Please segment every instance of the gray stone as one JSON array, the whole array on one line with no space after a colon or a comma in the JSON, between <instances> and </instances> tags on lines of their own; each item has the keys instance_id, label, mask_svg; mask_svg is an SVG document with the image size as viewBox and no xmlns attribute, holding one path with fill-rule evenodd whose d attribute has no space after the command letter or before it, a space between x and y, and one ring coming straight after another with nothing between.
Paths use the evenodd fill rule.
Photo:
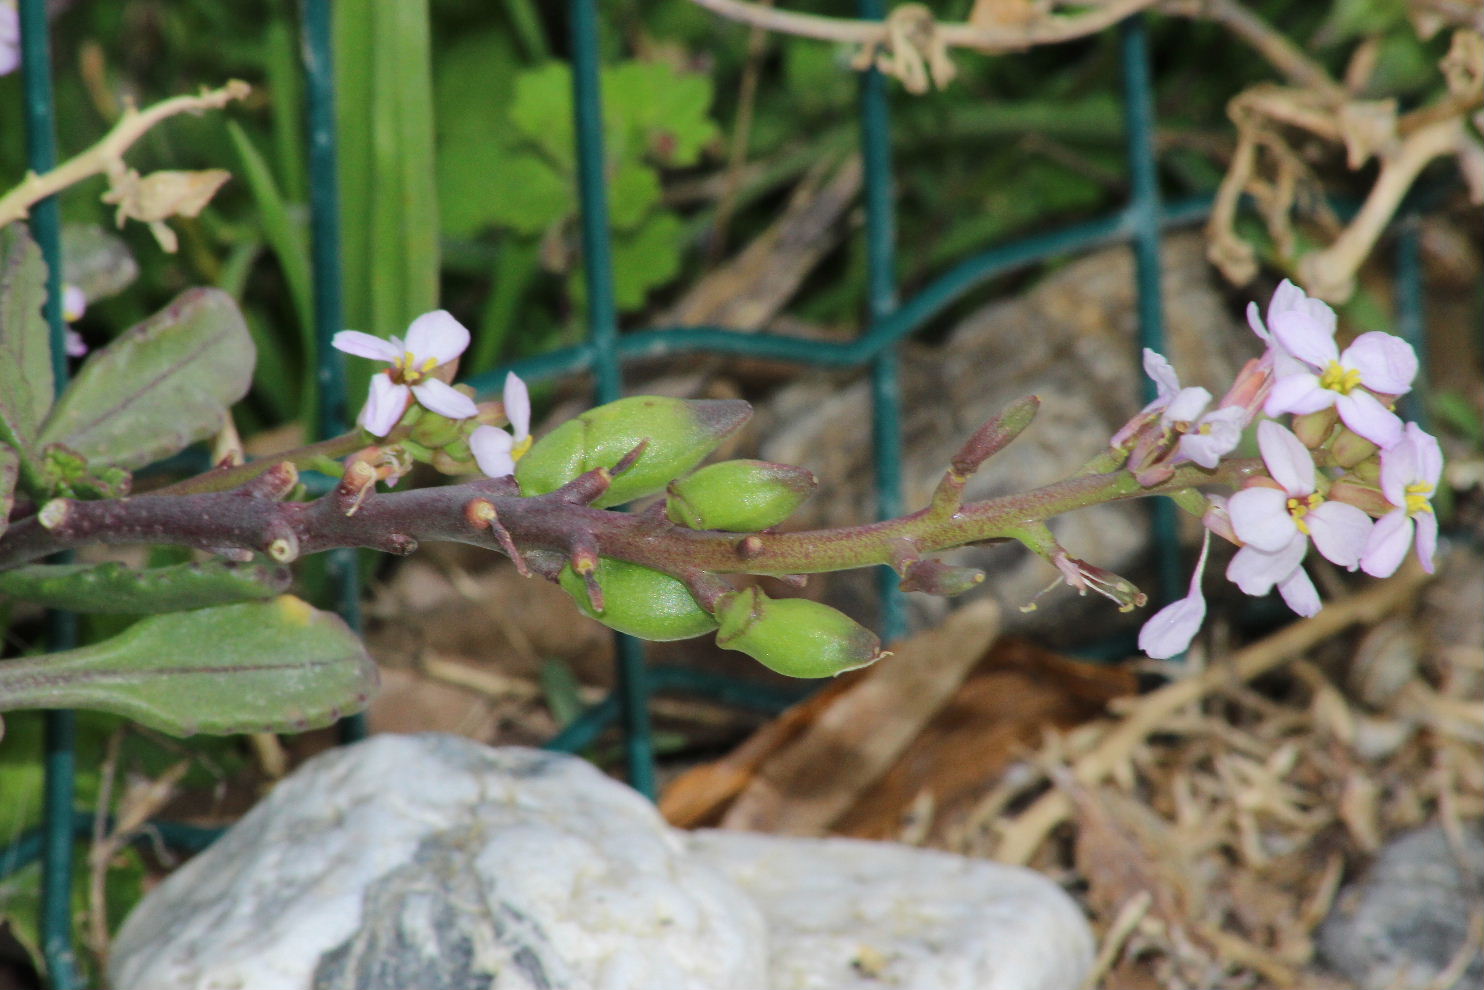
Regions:
<instances>
[{"instance_id":1,"label":"gray stone","mask_svg":"<svg viewBox=\"0 0 1484 990\"><path fill-rule=\"evenodd\" d=\"M578 758L518 748L491 749L454 736L380 736L318 756L296 771L219 841L152 891L127 920L113 947L108 976L117 990L362 988L697 988L933 987L939 990L1032 990L1080 985L1092 962L1092 935L1076 906L1055 884L1027 870L886 843L672 831L645 799Z\"/></svg>"},{"instance_id":2,"label":"gray stone","mask_svg":"<svg viewBox=\"0 0 1484 990\"><path fill-rule=\"evenodd\" d=\"M975 990L1062 990L1082 986L1091 968L1095 949L1090 929L1075 902L1046 877L1024 868L894 844L841 838L813 839L703 830L688 837L689 848L700 860L718 869L756 900L767 921L771 951L768 976L774 988L963 988Z\"/></svg>"},{"instance_id":3,"label":"gray stone","mask_svg":"<svg viewBox=\"0 0 1484 990\"><path fill-rule=\"evenodd\" d=\"M1470 938L1471 917L1484 907L1484 831L1476 823L1465 831L1462 849L1455 849L1442 828L1436 825L1409 832L1386 843L1365 876L1343 889L1332 912L1319 929L1318 947L1323 961L1362 988L1418 987L1434 985L1439 975L1456 959ZM1484 987L1484 951L1477 950L1455 987Z\"/></svg>"}]
</instances>

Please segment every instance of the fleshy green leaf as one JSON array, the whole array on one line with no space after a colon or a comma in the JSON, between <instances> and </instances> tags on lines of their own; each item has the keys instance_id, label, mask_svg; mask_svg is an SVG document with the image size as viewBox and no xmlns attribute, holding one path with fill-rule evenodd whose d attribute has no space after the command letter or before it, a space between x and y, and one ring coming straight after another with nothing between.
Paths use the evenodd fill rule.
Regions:
<instances>
[{"instance_id":1,"label":"fleshy green leaf","mask_svg":"<svg viewBox=\"0 0 1484 990\"><path fill-rule=\"evenodd\" d=\"M129 469L152 463L218 431L225 421L228 407L248 392L256 352L242 315L230 296L213 288L186 291L161 312L129 330L89 358L57 404L43 428L41 442L59 442L96 465L103 464Z\"/></svg>"},{"instance_id":2,"label":"fleshy green leaf","mask_svg":"<svg viewBox=\"0 0 1484 990\"><path fill-rule=\"evenodd\" d=\"M23 457L29 458L35 446L38 429L52 402L54 384L49 329L41 313L46 293L47 269L40 250L21 223L13 223L0 230L0 440L12 444Z\"/></svg>"},{"instance_id":3,"label":"fleshy green leaf","mask_svg":"<svg viewBox=\"0 0 1484 990\"><path fill-rule=\"evenodd\" d=\"M142 620L112 639L79 649L0 663L0 710L27 708L78 708L111 712L174 735L260 731L299 731L328 724L363 707L377 684L377 671L360 640L338 616L314 609L294 596L282 596L270 602L238 604L156 616Z\"/></svg>"},{"instance_id":4,"label":"fleshy green leaf","mask_svg":"<svg viewBox=\"0 0 1484 990\"><path fill-rule=\"evenodd\" d=\"M272 598L288 590L292 573L282 565L212 561L135 570L121 563L36 565L0 572L0 593L68 611L128 614L150 614L186 610L247 600Z\"/></svg>"}]
</instances>

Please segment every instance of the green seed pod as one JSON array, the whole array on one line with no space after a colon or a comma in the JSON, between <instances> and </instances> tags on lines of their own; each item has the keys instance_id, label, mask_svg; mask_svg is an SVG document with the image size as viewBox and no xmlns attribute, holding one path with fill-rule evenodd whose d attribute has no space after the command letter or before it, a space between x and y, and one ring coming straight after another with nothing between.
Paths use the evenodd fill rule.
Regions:
<instances>
[{"instance_id":1,"label":"green seed pod","mask_svg":"<svg viewBox=\"0 0 1484 990\"><path fill-rule=\"evenodd\" d=\"M769 599L759 588L752 587L723 597L716 614L720 624L717 639L718 646L746 653L774 671L796 678L816 678L832 676L870 664L884 656L878 637L852 619L827 605L804 599Z\"/></svg>"},{"instance_id":2,"label":"green seed pod","mask_svg":"<svg viewBox=\"0 0 1484 990\"><path fill-rule=\"evenodd\" d=\"M717 628L717 621L698 604L682 582L664 573L622 560L599 558L595 577L603 593L603 612L592 609L584 579L567 564L559 574L559 582L584 614L620 632L650 641L670 641L700 636Z\"/></svg>"},{"instance_id":3,"label":"green seed pod","mask_svg":"<svg viewBox=\"0 0 1484 990\"><path fill-rule=\"evenodd\" d=\"M618 505L663 489L669 482L693 469L729 434L751 417L751 407L741 400L689 400L652 396L635 396L599 406L563 424L539 440L517 464L516 478L526 496L551 492L585 472L601 467L610 469L642 442L649 442L632 466L615 478L609 490L592 504L601 507Z\"/></svg>"},{"instance_id":4,"label":"green seed pod","mask_svg":"<svg viewBox=\"0 0 1484 990\"><path fill-rule=\"evenodd\" d=\"M810 497L817 485L814 475L804 468L756 460L732 460L710 465L670 484L668 491L667 514L673 522L690 528L746 532L755 532L779 524Z\"/></svg>"}]
</instances>

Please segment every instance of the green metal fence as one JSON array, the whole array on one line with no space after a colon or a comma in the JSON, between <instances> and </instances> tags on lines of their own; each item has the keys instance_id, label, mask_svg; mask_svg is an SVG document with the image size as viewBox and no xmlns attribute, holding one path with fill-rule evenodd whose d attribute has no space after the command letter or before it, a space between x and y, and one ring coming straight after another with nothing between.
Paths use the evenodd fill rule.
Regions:
<instances>
[{"instance_id":1,"label":"green metal fence","mask_svg":"<svg viewBox=\"0 0 1484 990\"><path fill-rule=\"evenodd\" d=\"M774 358L807 367L864 368L870 376L877 513L883 518L901 514L901 452L897 345L978 285L995 276L1055 257L1108 244L1131 243L1136 256L1139 346L1164 350L1159 277L1162 230L1201 219L1209 201L1161 202L1154 145L1154 108L1145 26L1137 15L1119 25L1130 193L1126 206L1111 215L986 249L960 261L908 299L899 299L895 277L895 224L887 81L874 70L862 74L859 97L868 269L865 330L852 341L829 342L704 326L670 327L620 334L615 303L603 163L598 0L568 0L589 336L576 346L515 362L509 367L531 381L590 373L596 381L596 402L610 401L622 395L624 360L690 353L727 354ZM330 337L343 326L330 0L303 0L301 29L309 131L314 320L319 362L315 428L320 436L335 434L346 426L348 397ZM70 899L75 841L92 827L93 815L74 810L75 729L72 712L46 714L44 827L0 851L0 877L40 857L43 863L42 933L49 983L60 990L77 986ZM649 698L659 691L699 691L740 704L777 702L775 697L691 669L647 668L641 643L620 635L614 693L566 728L549 746L569 752L583 748L616 721L622 728L630 782L653 797L654 777ZM45 0L20 0L28 167L43 172L56 163ZM50 267L49 319L59 387L66 375L61 311L59 221L56 201L45 201L32 210L31 227ZM1422 353L1421 280L1415 223L1403 223L1398 238L1399 298L1405 311L1400 329ZM1180 594L1172 506L1165 500L1153 501L1163 600ZM353 626L358 624L359 581L354 552L334 553L330 567L337 607ZM905 616L895 573L881 567L882 636L889 640L905 633ZM162 823L159 832L167 842L189 850L201 848L214 837L213 831ZM72 616L52 616L50 646L65 649L77 638ZM884 0L859 0L861 17L882 18ZM341 733L348 741L366 733L360 718L345 721ZM506 368L474 382L481 392L494 392Z\"/></svg>"}]
</instances>

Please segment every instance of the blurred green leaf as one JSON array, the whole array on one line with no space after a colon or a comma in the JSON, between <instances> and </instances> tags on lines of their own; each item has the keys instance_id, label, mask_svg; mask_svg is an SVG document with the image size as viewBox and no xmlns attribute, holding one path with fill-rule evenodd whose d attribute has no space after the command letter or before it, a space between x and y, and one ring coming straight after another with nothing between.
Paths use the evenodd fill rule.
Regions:
<instances>
[{"instance_id":1,"label":"blurred green leaf","mask_svg":"<svg viewBox=\"0 0 1484 990\"><path fill-rule=\"evenodd\" d=\"M0 444L0 535L8 526L9 516L14 503L14 493L18 477L19 457L14 449L4 444Z\"/></svg>"},{"instance_id":2,"label":"blurred green leaf","mask_svg":"<svg viewBox=\"0 0 1484 990\"><path fill-rule=\"evenodd\" d=\"M532 154L502 154L495 160L477 200L471 200L464 208L470 211L478 210L479 227L492 224L504 227L524 236L538 236L552 225L576 213L577 197L570 177L559 174L544 160Z\"/></svg>"},{"instance_id":3,"label":"blurred green leaf","mask_svg":"<svg viewBox=\"0 0 1484 990\"><path fill-rule=\"evenodd\" d=\"M282 596L270 602L237 604L145 618L116 637L83 648L0 663L0 711L22 708L77 708L110 712L173 735L267 731L296 731L323 726L362 707L377 685L376 669L359 639L337 615L316 610L294 596Z\"/></svg>"},{"instance_id":4,"label":"blurred green leaf","mask_svg":"<svg viewBox=\"0 0 1484 990\"><path fill-rule=\"evenodd\" d=\"M226 126L237 153L242 173L252 194L264 235L276 258L288 287L298 321L301 338L307 339L313 324L312 292L308 237L303 225L293 218L268 165L245 131L236 121L228 120Z\"/></svg>"},{"instance_id":5,"label":"blurred green leaf","mask_svg":"<svg viewBox=\"0 0 1484 990\"><path fill-rule=\"evenodd\" d=\"M661 187L659 177L653 168L637 160L625 159L620 162L610 175L608 187L610 223L614 229L626 231L633 229L641 223L661 201Z\"/></svg>"},{"instance_id":6,"label":"blurred green leaf","mask_svg":"<svg viewBox=\"0 0 1484 990\"><path fill-rule=\"evenodd\" d=\"M431 65L431 44L427 1L340 0L336 6L334 50L338 104L345 319L347 326L384 336L403 333L413 318L438 307L440 266L439 221ZM369 361L348 363L349 395L362 394L373 370Z\"/></svg>"},{"instance_id":7,"label":"blurred green leaf","mask_svg":"<svg viewBox=\"0 0 1484 990\"><path fill-rule=\"evenodd\" d=\"M570 68L564 62L550 62L521 73L515 84L515 91L509 112L510 122L522 139L538 149L552 165L568 175L575 169L575 135L572 123L572 84Z\"/></svg>"},{"instance_id":8,"label":"blurred green leaf","mask_svg":"<svg viewBox=\"0 0 1484 990\"><path fill-rule=\"evenodd\" d=\"M64 283L80 287L90 304L122 292L138 278L140 268L127 245L120 236L98 224L69 223L64 225L62 235Z\"/></svg>"},{"instance_id":9,"label":"blurred green leaf","mask_svg":"<svg viewBox=\"0 0 1484 990\"><path fill-rule=\"evenodd\" d=\"M24 464L35 461L38 430L52 403L54 382L49 328L41 313L46 293L47 269L39 247L32 241L24 224L17 222L0 229L0 440L13 446Z\"/></svg>"},{"instance_id":10,"label":"blurred green leaf","mask_svg":"<svg viewBox=\"0 0 1484 990\"><path fill-rule=\"evenodd\" d=\"M669 283L679 273L683 246L684 227L679 218L672 213L666 211L653 214L631 233L614 238L612 254L616 303L620 309L628 311L642 308L650 289Z\"/></svg>"},{"instance_id":11,"label":"blurred green leaf","mask_svg":"<svg viewBox=\"0 0 1484 990\"><path fill-rule=\"evenodd\" d=\"M133 468L152 463L220 430L230 405L245 395L251 383L255 349L241 314L231 297L216 289L195 289L185 292L158 314L126 332L88 358L45 422L40 442L62 444L95 465Z\"/></svg>"},{"instance_id":12,"label":"blurred green leaf","mask_svg":"<svg viewBox=\"0 0 1484 990\"><path fill-rule=\"evenodd\" d=\"M150 614L193 609L254 599L273 598L287 590L292 576L287 566L252 562L240 563L214 559L206 561L137 570L121 563L32 565L0 572L0 593L55 608L79 612Z\"/></svg>"},{"instance_id":13,"label":"blurred green leaf","mask_svg":"<svg viewBox=\"0 0 1484 990\"><path fill-rule=\"evenodd\" d=\"M633 158L647 157L662 165L688 167L698 163L702 149L720 134L709 113L713 97L712 81L704 75L681 72L666 62L627 61L605 70L603 78L605 123L615 147L609 155Z\"/></svg>"},{"instance_id":14,"label":"blurred green leaf","mask_svg":"<svg viewBox=\"0 0 1484 990\"><path fill-rule=\"evenodd\" d=\"M585 706L580 697L580 684L570 666L560 659L546 659L539 670L539 681L547 705L558 728L565 728L583 713Z\"/></svg>"}]
</instances>

